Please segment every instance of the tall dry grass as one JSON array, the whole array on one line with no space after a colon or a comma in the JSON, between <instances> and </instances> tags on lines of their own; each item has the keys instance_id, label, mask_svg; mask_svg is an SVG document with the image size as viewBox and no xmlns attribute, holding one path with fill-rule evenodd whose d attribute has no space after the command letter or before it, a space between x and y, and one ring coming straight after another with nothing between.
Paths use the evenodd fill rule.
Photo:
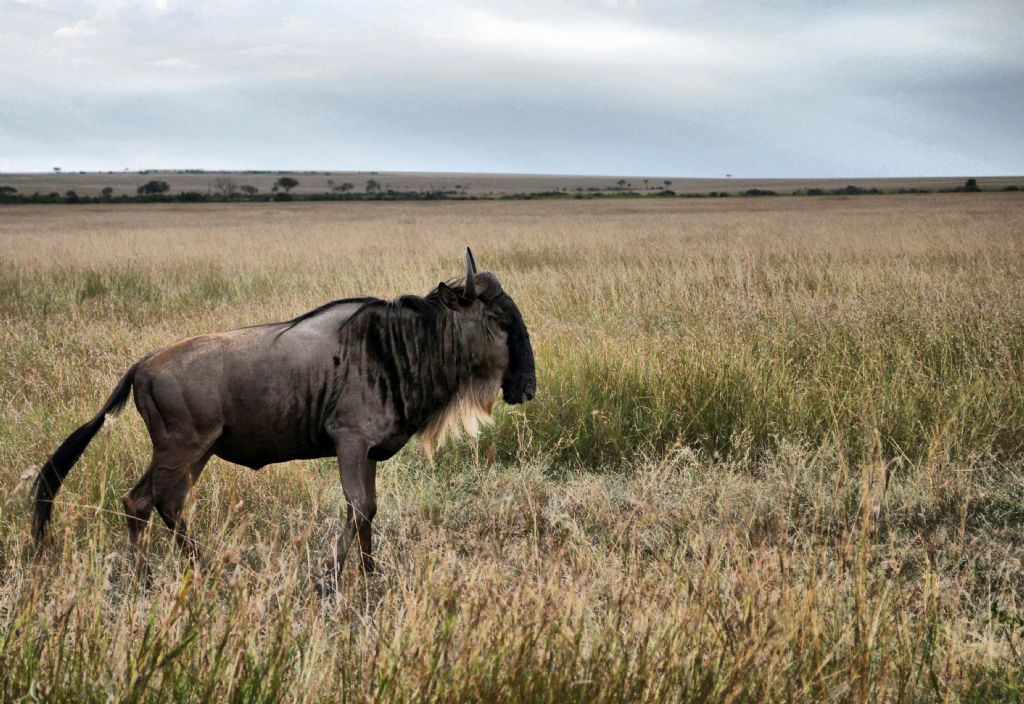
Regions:
<instances>
[{"instance_id":1,"label":"tall dry grass","mask_svg":"<svg viewBox=\"0 0 1024 704\"><path fill-rule=\"evenodd\" d=\"M891 700L1012 698L1020 695L1024 452L1024 309L1024 200L1015 194L750 201L386 204L12 208L0 211L0 479L9 490L0 503L0 698L60 700L548 700ZM25 485L19 478L96 410L129 363L153 347L190 334L292 317L326 300L349 295L421 292L460 271L459 255L470 244L482 268L495 271L522 308L536 346L540 392L535 403L502 413L478 443L449 448L431 468L414 447L381 467L377 525L380 574L364 581L350 565L336 599L317 599L310 578L339 530L342 498L333 461L298 463L251 472L214 460L195 492L192 524L213 565L199 580L188 572L161 526L153 524L156 587L146 592L133 585L118 497L143 470L149 449L141 422L131 410L96 439L57 499L52 547L36 559L29 542Z\"/></svg>"}]
</instances>

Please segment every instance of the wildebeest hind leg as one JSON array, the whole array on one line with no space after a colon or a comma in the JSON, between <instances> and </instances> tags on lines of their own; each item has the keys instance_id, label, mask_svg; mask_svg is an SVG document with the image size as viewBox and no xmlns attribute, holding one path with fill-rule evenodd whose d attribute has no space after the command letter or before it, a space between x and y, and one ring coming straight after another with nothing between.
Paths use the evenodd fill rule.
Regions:
<instances>
[{"instance_id":1,"label":"wildebeest hind leg","mask_svg":"<svg viewBox=\"0 0 1024 704\"><path fill-rule=\"evenodd\" d=\"M131 490L124 495L123 502L130 542L135 561L135 571L136 577L140 582L148 583L150 578L149 565L146 556L146 530L153 507L152 483L153 467L152 463Z\"/></svg>"},{"instance_id":2,"label":"wildebeest hind leg","mask_svg":"<svg viewBox=\"0 0 1024 704\"><path fill-rule=\"evenodd\" d=\"M154 481L153 504L167 527L174 533L177 543L183 552L189 557L196 568L201 568L203 563L199 547L190 535L184 509L189 492L198 479L211 454L208 449L197 459L166 467L162 467L154 473Z\"/></svg>"}]
</instances>

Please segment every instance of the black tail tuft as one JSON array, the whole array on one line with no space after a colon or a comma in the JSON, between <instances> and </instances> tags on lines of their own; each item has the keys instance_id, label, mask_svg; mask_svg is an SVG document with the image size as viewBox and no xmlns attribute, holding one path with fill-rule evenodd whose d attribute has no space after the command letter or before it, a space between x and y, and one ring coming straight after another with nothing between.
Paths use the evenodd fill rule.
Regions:
<instances>
[{"instance_id":1,"label":"black tail tuft","mask_svg":"<svg viewBox=\"0 0 1024 704\"><path fill-rule=\"evenodd\" d=\"M53 500L65 478L103 424L107 415L119 413L126 402L134 380L137 361L121 379L100 411L92 419L75 430L71 435L67 437L50 459L45 463L35 481L34 488L34 509L33 532L37 542L42 541L51 515Z\"/></svg>"},{"instance_id":2,"label":"black tail tuft","mask_svg":"<svg viewBox=\"0 0 1024 704\"><path fill-rule=\"evenodd\" d=\"M64 479L92 439L102 426L105 418L102 412L74 431L60 446L50 459L45 463L35 481L35 505L33 531L37 542L42 540L51 514L53 498L59 490Z\"/></svg>"}]
</instances>

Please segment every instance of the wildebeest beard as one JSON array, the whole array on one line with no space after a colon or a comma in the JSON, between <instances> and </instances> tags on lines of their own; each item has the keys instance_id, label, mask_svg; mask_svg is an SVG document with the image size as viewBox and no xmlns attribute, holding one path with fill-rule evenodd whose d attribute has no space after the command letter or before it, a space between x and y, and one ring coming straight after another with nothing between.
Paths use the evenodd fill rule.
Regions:
<instances>
[{"instance_id":1,"label":"wildebeest beard","mask_svg":"<svg viewBox=\"0 0 1024 704\"><path fill-rule=\"evenodd\" d=\"M489 347L485 325L445 310L433 293L426 297L404 296L394 301L371 301L341 326L339 336L342 348L352 351L353 356L345 366L343 383L354 382L373 390L387 414L396 419L403 432L418 439L429 458L450 437L457 437L464 433L475 437L481 425L493 422L492 411L502 384L502 371L485 355Z\"/></svg>"}]
</instances>

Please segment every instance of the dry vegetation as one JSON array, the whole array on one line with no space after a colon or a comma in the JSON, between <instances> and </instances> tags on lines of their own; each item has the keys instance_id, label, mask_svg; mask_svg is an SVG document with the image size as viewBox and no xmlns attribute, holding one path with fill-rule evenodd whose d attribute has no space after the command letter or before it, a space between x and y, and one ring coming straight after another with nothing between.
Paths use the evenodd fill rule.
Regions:
<instances>
[{"instance_id":1,"label":"dry vegetation","mask_svg":"<svg viewBox=\"0 0 1024 704\"><path fill-rule=\"evenodd\" d=\"M0 532L0 700L287 701L390 700L509 701L901 700L1019 698L1022 686L1024 459L1024 197L1012 193L878 198L628 202L21 207L0 210ZM538 363L539 398L521 409L505 410L479 441L447 449L432 468L412 446L381 468L377 542L382 573L364 581L350 563L340 595L326 602L315 595L310 577L340 528L342 498L333 461L285 464L255 473L213 460L194 494L193 525L214 566L198 580L188 572L160 523L154 523L156 584L149 592L134 585L118 499L149 459L143 425L133 410L103 431L70 476L56 506L51 548L33 557L23 474L96 410L131 361L158 345L190 334L291 317L327 300L352 294L420 292L457 273L466 243L516 298L531 329Z\"/></svg>"}]
</instances>

